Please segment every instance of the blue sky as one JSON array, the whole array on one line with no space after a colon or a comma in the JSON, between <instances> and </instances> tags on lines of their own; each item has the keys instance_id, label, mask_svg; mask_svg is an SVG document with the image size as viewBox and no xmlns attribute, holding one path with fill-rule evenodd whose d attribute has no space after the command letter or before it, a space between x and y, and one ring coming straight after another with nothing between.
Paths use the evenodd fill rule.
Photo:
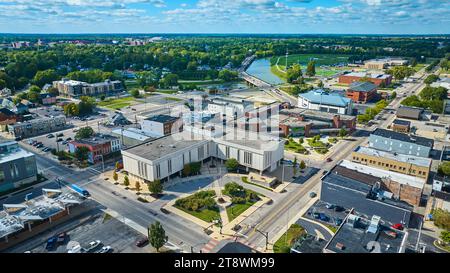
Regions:
<instances>
[{"instance_id":1,"label":"blue sky","mask_svg":"<svg viewBox=\"0 0 450 273\"><path fill-rule=\"evenodd\" d=\"M0 0L0 32L13 33L300 33L399 34L450 34L450 0L271 0Z\"/></svg>"}]
</instances>

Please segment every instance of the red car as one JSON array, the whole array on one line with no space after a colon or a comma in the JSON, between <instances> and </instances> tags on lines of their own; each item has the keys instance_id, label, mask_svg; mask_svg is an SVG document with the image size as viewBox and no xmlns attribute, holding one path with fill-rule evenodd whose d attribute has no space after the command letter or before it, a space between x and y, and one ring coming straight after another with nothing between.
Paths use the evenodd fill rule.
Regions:
<instances>
[{"instance_id":1,"label":"red car","mask_svg":"<svg viewBox=\"0 0 450 273\"><path fill-rule=\"evenodd\" d=\"M404 226L402 224L398 223L393 225L392 226L393 229L402 230L404 229Z\"/></svg>"},{"instance_id":2,"label":"red car","mask_svg":"<svg viewBox=\"0 0 450 273\"><path fill-rule=\"evenodd\" d=\"M148 244L149 242L148 238L141 238L143 239L139 239L136 243L136 246L141 247L142 247Z\"/></svg>"}]
</instances>

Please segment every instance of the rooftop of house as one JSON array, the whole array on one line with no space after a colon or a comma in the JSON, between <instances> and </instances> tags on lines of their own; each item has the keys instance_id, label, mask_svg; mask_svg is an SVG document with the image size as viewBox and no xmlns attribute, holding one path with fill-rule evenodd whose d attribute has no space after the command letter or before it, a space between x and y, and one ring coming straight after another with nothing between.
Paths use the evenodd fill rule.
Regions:
<instances>
[{"instance_id":1,"label":"rooftop of house","mask_svg":"<svg viewBox=\"0 0 450 273\"><path fill-rule=\"evenodd\" d=\"M174 122L180 118L176 117L175 117L167 115L157 115L152 117L146 118L146 120L156 122L163 123Z\"/></svg>"},{"instance_id":2,"label":"rooftop of house","mask_svg":"<svg viewBox=\"0 0 450 273\"><path fill-rule=\"evenodd\" d=\"M369 175L383 179L389 179L393 181L397 182L401 184L411 186L416 188L423 189L424 185L426 184L426 180L421 178L399 173L377 168L353 162L347 160L343 160L340 164L340 166L349 169L353 170L357 172Z\"/></svg>"},{"instance_id":3,"label":"rooftop of house","mask_svg":"<svg viewBox=\"0 0 450 273\"><path fill-rule=\"evenodd\" d=\"M327 92L321 89L316 89L318 90L313 90L306 93L300 94L298 96L309 101L312 103L328 105L342 107L346 107L351 103L351 99L346 98L338 94L332 93Z\"/></svg>"},{"instance_id":4,"label":"rooftop of house","mask_svg":"<svg viewBox=\"0 0 450 273\"><path fill-rule=\"evenodd\" d=\"M400 162L413 164L414 165L425 167L430 167L432 162L432 160L428 158L426 158L410 155L405 155L396 153L392 153L375 149L367 147L361 146L359 146L355 151L355 152L371 156L388 159Z\"/></svg>"},{"instance_id":5,"label":"rooftop of house","mask_svg":"<svg viewBox=\"0 0 450 273\"><path fill-rule=\"evenodd\" d=\"M420 117L420 115L424 110L423 108L415 107L404 106L400 106L397 111L397 115L400 116L407 116Z\"/></svg>"},{"instance_id":6,"label":"rooftop of house","mask_svg":"<svg viewBox=\"0 0 450 273\"><path fill-rule=\"evenodd\" d=\"M2 107L4 108L0 108L0 113L4 114L2 115L11 116L15 116L16 114L10 110L6 108Z\"/></svg>"},{"instance_id":7,"label":"rooftop of house","mask_svg":"<svg viewBox=\"0 0 450 273\"><path fill-rule=\"evenodd\" d=\"M405 236L404 232L402 231L392 229L389 225L385 224L383 220L376 216L373 216L372 219L368 219L361 216L357 216L353 214L349 214L344 221L333 237L326 246L326 250L327 250L337 253L396 253L405 252L402 247Z\"/></svg>"},{"instance_id":8,"label":"rooftop of house","mask_svg":"<svg viewBox=\"0 0 450 273\"><path fill-rule=\"evenodd\" d=\"M393 124L397 125L410 126L411 124L411 122L406 120L396 119L393 122Z\"/></svg>"},{"instance_id":9,"label":"rooftop of house","mask_svg":"<svg viewBox=\"0 0 450 273\"><path fill-rule=\"evenodd\" d=\"M389 130L381 129L382 128L378 128L370 135L379 136L385 138L394 139L400 141L409 143L413 143L431 148L433 148L434 144L434 140L432 139L417 136L413 136Z\"/></svg>"},{"instance_id":10,"label":"rooftop of house","mask_svg":"<svg viewBox=\"0 0 450 273\"><path fill-rule=\"evenodd\" d=\"M365 92L370 92L374 90L376 90L377 87L378 86L370 82L354 82L350 84L349 89L350 91Z\"/></svg>"}]
</instances>

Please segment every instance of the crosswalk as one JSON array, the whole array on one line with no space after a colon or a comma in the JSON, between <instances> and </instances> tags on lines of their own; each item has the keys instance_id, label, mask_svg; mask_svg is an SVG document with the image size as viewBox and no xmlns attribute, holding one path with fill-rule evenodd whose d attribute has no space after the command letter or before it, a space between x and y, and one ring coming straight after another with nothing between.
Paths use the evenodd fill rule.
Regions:
<instances>
[{"instance_id":1,"label":"crosswalk","mask_svg":"<svg viewBox=\"0 0 450 273\"><path fill-rule=\"evenodd\" d=\"M202 248L201 252L204 253L210 253L217 245L220 241L213 239L212 239Z\"/></svg>"}]
</instances>

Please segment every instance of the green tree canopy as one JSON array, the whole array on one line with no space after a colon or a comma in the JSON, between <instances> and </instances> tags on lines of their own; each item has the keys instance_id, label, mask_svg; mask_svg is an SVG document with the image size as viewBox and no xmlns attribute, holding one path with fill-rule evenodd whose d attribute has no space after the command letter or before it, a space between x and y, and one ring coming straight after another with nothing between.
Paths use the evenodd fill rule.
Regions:
<instances>
[{"instance_id":1,"label":"green tree canopy","mask_svg":"<svg viewBox=\"0 0 450 273\"><path fill-rule=\"evenodd\" d=\"M311 76L309 77L315 76L316 72L315 67L315 61L312 60L308 63L306 71L306 75Z\"/></svg>"},{"instance_id":2,"label":"green tree canopy","mask_svg":"<svg viewBox=\"0 0 450 273\"><path fill-rule=\"evenodd\" d=\"M79 140L80 139L88 138L94 135L94 131L91 127L87 126L89 127L84 127L79 129L75 136L75 139Z\"/></svg>"},{"instance_id":3,"label":"green tree canopy","mask_svg":"<svg viewBox=\"0 0 450 273\"><path fill-rule=\"evenodd\" d=\"M168 240L168 236L166 236L165 231L160 222L156 221L155 223L151 225L148 229L148 238L151 245L155 248L158 253L159 249L164 246L167 242Z\"/></svg>"},{"instance_id":4,"label":"green tree canopy","mask_svg":"<svg viewBox=\"0 0 450 273\"><path fill-rule=\"evenodd\" d=\"M150 192L151 193L157 195L162 193L163 191L163 186L160 180L159 179L148 183L148 189Z\"/></svg>"},{"instance_id":5,"label":"green tree canopy","mask_svg":"<svg viewBox=\"0 0 450 273\"><path fill-rule=\"evenodd\" d=\"M235 158L231 158L226 161L225 165L228 171L233 172L235 172L237 169L239 165L239 163Z\"/></svg>"},{"instance_id":6,"label":"green tree canopy","mask_svg":"<svg viewBox=\"0 0 450 273\"><path fill-rule=\"evenodd\" d=\"M83 146L81 147L77 147L75 150L74 155L76 159L80 161L84 161L88 159L89 148Z\"/></svg>"},{"instance_id":7,"label":"green tree canopy","mask_svg":"<svg viewBox=\"0 0 450 273\"><path fill-rule=\"evenodd\" d=\"M42 88L45 84L50 84L54 81L59 79L59 75L57 74L55 70L51 69L46 69L48 70L39 71L36 73L33 79L33 83Z\"/></svg>"}]
</instances>

